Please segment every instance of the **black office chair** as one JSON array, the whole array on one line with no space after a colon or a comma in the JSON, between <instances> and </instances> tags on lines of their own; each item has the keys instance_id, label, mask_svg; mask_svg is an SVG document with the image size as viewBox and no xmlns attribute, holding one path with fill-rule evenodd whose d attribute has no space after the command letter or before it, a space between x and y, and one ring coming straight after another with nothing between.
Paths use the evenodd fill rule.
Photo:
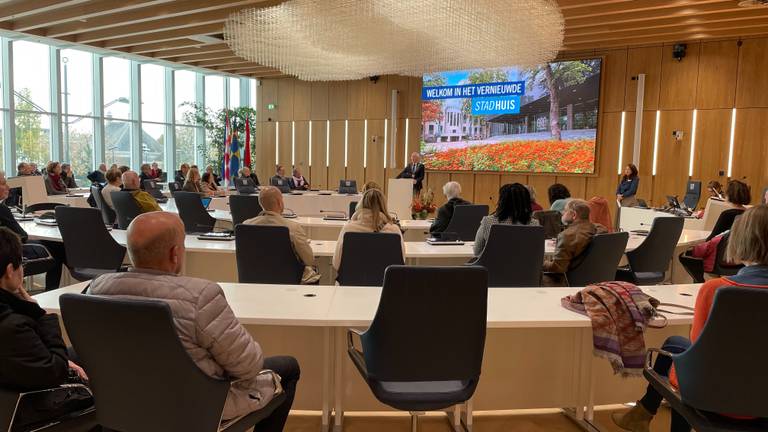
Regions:
<instances>
[{"instance_id":1,"label":"black office chair","mask_svg":"<svg viewBox=\"0 0 768 432\"><path fill-rule=\"evenodd\" d=\"M66 254L67 266L72 276L79 281L86 281L103 274L116 272L123 269L122 264L125 257L126 248L116 242L107 230L101 218L100 210L91 208L59 207L56 210L56 217L64 245Z\"/></svg>"},{"instance_id":2,"label":"black office chair","mask_svg":"<svg viewBox=\"0 0 768 432\"><path fill-rule=\"evenodd\" d=\"M59 300L64 322L74 347L88 372L91 389L97 402L96 416L99 424L108 429L125 432L209 431L213 432L218 430L224 405L231 382L208 377L192 360L178 338L169 304L158 300L130 299L73 294L63 294ZM248 431L284 401L285 395L278 395L262 409L230 423L224 430L234 432Z\"/></svg>"},{"instance_id":3,"label":"black office chair","mask_svg":"<svg viewBox=\"0 0 768 432\"><path fill-rule=\"evenodd\" d=\"M45 202L43 203L38 203L29 205L24 207L24 214L33 213L43 211L52 211L61 206L67 206L67 204L60 203L56 202Z\"/></svg>"},{"instance_id":4,"label":"black office chair","mask_svg":"<svg viewBox=\"0 0 768 432\"><path fill-rule=\"evenodd\" d=\"M466 402L474 393L480 377L486 332L487 297L488 293L487 272L484 268L471 266L448 267L392 266L387 269L378 308L372 323L366 331L348 330L348 354L377 399L392 408L412 412L413 430L418 424L417 412L443 409ZM359 335L363 352L354 347L353 334Z\"/></svg>"},{"instance_id":5,"label":"black office chair","mask_svg":"<svg viewBox=\"0 0 768 432\"><path fill-rule=\"evenodd\" d=\"M562 217L561 213L555 210L544 210L533 212L532 217L538 221L540 226L544 227L545 237L549 239L556 238L563 229L561 218Z\"/></svg>"},{"instance_id":6,"label":"black office chair","mask_svg":"<svg viewBox=\"0 0 768 432\"><path fill-rule=\"evenodd\" d=\"M404 259L400 236L393 233L368 233L346 232L343 239L342 254L337 276L337 282L344 286L382 286L386 269L392 265L404 265Z\"/></svg>"},{"instance_id":7,"label":"black office chair","mask_svg":"<svg viewBox=\"0 0 768 432\"><path fill-rule=\"evenodd\" d=\"M488 287L539 287L541 282L541 264L544 258L545 246L544 228L539 226L527 226L500 224L491 225L490 233L485 247L477 259L467 264L485 267L488 271Z\"/></svg>"},{"instance_id":8,"label":"black office chair","mask_svg":"<svg viewBox=\"0 0 768 432\"><path fill-rule=\"evenodd\" d=\"M358 202L356 201L351 201L349 204L349 209L348 218L352 219L351 218L354 213L355 213Z\"/></svg>"},{"instance_id":9,"label":"black office chair","mask_svg":"<svg viewBox=\"0 0 768 432\"><path fill-rule=\"evenodd\" d=\"M169 190L171 193L172 194L175 192L181 191L182 189L182 185L181 185L177 182L169 182L168 184Z\"/></svg>"},{"instance_id":10,"label":"black office chair","mask_svg":"<svg viewBox=\"0 0 768 432\"><path fill-rule=\"evenodd\" d=\"M243 223L244 221L258 216L263 210L258 201L258 196L248 195L229 195L229 203L232 220L234 226Z\"/></svg>"},{"instance_id":11,"label":"black office chair","mask_svg":"<svg viewBox=\"0 0 768 432\"><path fill-rule=\"evenodd\" d=\"M178 191L173 194L178 213L184 224L186 233L203 233L213 231L216 221L207 211L202 203L200 194L193 192Z\"/></svg>"},{"instance_id":12,"label":"black office chair","mask_svg":"<svg viewBox=\"0 0 768 432\"><path fill-rule=\"evenodd\" d=\"M745 266L742 264L732 264L727 262L726 255L730 234L731 233L726 233L718 244L716 250L716 255L713 267L712 274L719 276L731 276L737 274L740 269Z\"/></svg>"},{"instance_id":13,"label":"black office chair","mask_svg":"<svg viewBox=\"0 0 768 432\"><path fill-rule=\"evenodd\" d=\"M132 195L131 192L125 191L113 191L111 194L113 205L116 216L117 229L126 230L133 219L142 213L141 212Z\"/></svg>"},{"instance_id":14,"label":"black office chair","mask_svg":"<svg viewBox=\"0 0 768 432\"><path fill-rule=\"evenodd\" d=\"M724 287L716 292L712 308L706 324L701 334L689 349L679 354L670 354L658 349L649 349L644 375L651 385L657 390L676 412L683 416L697 432L755 432L768 430L768 403L764 392L768 385L768 374L762 372L768 360L768 347L763 343L765 330L768 326L768 315L764 313L768 305L768 290L750 288ZM673 358L679 385L679 390L672 387L667 378L659 375L652 368L652 358L654 354ZM733 416L754 417L760 420L735 420L714 413L728 413Z\"/></svg>"},{"instance_id":15,"label":"black office chair","mask_svg":"<svg viewBox=\"0 0 768 432\"><path fill-rule=\"evenodd\" d=\"M474 241L478 229L483 217L488 215L488 205L458 205L454 207L454 212L444 232L453 232L457 233L461 241Z\"/></svg>"},{"instance_id":16,"label":"black office chair","mask_svg":"<svg viewBox=\"0 0 768 432\"><path fill-rule=\"evenodd\" d=\"M105 225L109 226L113 226L115 222L116 216L114 211L103 199L101 192L103 188L97 184L90 187L91 194L94 198L98 209L100 210L103 221Z\"/></svg>"},{"instance_id":17,"label":"black office chair","mask_svg":"<svg viewBox=\"0 0 768 432\"><path fill-rule=\"evenodd\" d=\"M251 225L240 224L235 226L236 257L238 272L238 281L242 283L287 284L297 284L301 282L304 266L297 258L291 242L289 229L285 226Z\"/></svg>"},{"instance_id":18,"label":"black office chair","mask_svg":"<svg viewBox=\"0 0 768 432\"><path fill-rule=\"evenodd\" d=\"M96 426L95 408L92 406L88 408L69 413L57 419L26 426L20 430L47 432L62 432L87 431ZM19 430L20 425L14 423L18 420L16 417L20 405L22 404L25 397L38 397L43 393L48 393L56 391L66 392L67 388L59 387L34 391L22 392L6 389L0 389L0 431L4 431ZM77 385L78 387L87 388L81 385Z\"/></svg>"},{"instance_id":19,"label":"black office chair","mask_svg":"<svg viewBox=\"0 0 768 432\"><path fill-rule=\"evenodd\" d=\"M626 252L629 266L617 269L616 279L630 282L640 285L653 285L663 282L668 268L684 226L684 219L679 217L658 217L653 220L649 233L643 242L636 249Z\"/></svg>"},{"instance_id":20,"label":"black office chair","mask_svg":"<svg viewBox=\"0 0 768 432\"><path fill-rule=\"evenodd\" d=\"M566 276L569 286L576 287L583 287L591 284L615 280L616 269L625 251L629 236L628 232L616 232L618 233L600 234L594 236L584 252L572 262Z\"/></svg>"}]
</instances>

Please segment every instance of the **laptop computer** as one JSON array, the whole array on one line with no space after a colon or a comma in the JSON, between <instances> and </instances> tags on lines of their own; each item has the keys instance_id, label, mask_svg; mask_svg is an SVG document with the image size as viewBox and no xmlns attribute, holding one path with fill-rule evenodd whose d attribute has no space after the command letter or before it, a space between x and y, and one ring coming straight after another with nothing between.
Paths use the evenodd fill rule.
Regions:
<instances>
[{"instance_id":1,"label":"laptop computer","mask_svg":"<svg viewBox=\"0 0 768 432\"><path fill-rule=\"evenodd\" d=\"M356 180L340 180L339 189L339 194L357 194L358 192Z\"/></svg>"},{"instance_id":2,"label":"laptop computer","mask_svg":"<svg viewBox=\"0 0 768 432\"><path fill-rule=\"evenodd\" d=\"M458 233L454 232L437 232L431 234L429 238L427 238L426 242L431 245L463 245L465 244L460 238Z\"/></svg>"},{"instance_id":3,"label":"laptop computer","mask_svg":"<svg viewBox=\"0 0 768 432\"><path fill-rule=\"evenodd\" d=\"M235 185L237 192L241 195L248 195L256 193L256 189L255 185L252 180L253 179L247 178L235 178Z\"/></svg>"},{"instance_id":4,"label":"laptop computer","mask_svg":"<svg viewBox=\"0 0 768 432\"><path fill-rule=\"evenodd\" d=\"M270 181L271 185L278 188L282 193L290 193L290 186L288 180L284 178L275 178L273 177Z\"/></svg>"}]
</instances>

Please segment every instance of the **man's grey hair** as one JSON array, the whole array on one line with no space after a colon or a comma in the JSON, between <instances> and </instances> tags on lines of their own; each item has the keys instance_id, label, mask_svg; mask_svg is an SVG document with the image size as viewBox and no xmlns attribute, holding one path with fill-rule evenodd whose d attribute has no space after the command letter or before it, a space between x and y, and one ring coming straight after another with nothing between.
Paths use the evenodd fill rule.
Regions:
<instances>
[{"instance_id":1,"label":"man's grey hair","mask_svg":"<svg viewBox=\"0 0 768 432\"><path fill-rule=\"evenodd\" d=\"M443 187L443 192L445 196L449 199L459 197L462 191L459 183L455 181L448 181Z\"/></svg>"}]
</instances>

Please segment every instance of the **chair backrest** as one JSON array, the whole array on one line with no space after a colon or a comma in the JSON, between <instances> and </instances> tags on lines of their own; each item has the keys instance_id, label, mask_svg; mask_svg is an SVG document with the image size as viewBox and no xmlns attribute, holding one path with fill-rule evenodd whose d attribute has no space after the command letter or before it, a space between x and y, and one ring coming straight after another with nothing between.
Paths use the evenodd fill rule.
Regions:
<instances>
[{"instance_id":1,"label":"chair backrest","mask_svg":"<svg viewBox=\"0 0 768 432\"><path fill-rule=\"evenodd\" d=\"M563 229L561 218L562 216L560 212L555 210L543 210L534 212L533 213L532 217L537 220L544 229L546 239L547 238L556 238Z\"/></svg>"},{"instance_id":2,"label":"chair backrest","mask_svg":"<svg viewBox=\"0 0 768 432\"><path fill-rule=\"evenodd\" d=\"M765 397L765 390L768 386L768 375L763 371L768 361L768 345L761 342L765 340L765 331L768 327L768 289L752 288L723 287L716 292L712 308L706 323L699 337L689 349L674 358L682 401L695 409L749 417L768 418L768 404Z\"/></svg>"},{"instance_id":3,"label":"chair backrest","mask_svg":"<svg viewBox=\"0 0 768 432\"><path fill-rule=\"evenodd\" d=\"M404 265L404 260L400 236L393 233L369 233L345 232L343 240L341 260L338 271L337 280L340 285L351 286L382 286L386 269L392 265Z\"/></svg>"},{"instance_id":4,"label":"chair backrest","mask_svg":"<svg viewBox=\"0 0 768 432\"><path fill-rule=\"evenodd\" d=\"M212 231L215 225L216 221L207 211L202 203L200 194L194 192L176 191L173 196L178 213L184 224L186 233L199 233Z\"/></svg>"},{"instance_id":5,"label":"chair backrest","mask_svg":"<svg viewBox=\"0 0 768 432\"><path fill-rule=\"evenodd\" d=\"M285 226L253 225L240 224L235 226L236 256L239 282L248 283L299 284L302 277L304 266L297 258L291 242L289 229Z\"/></svg>"},{"instance_id":6,"label":"chair backrest","mask_svg":"<svg viewBox=\"0 0 768 432\"><path fill-rule=\"evenodd\" d=\"M354 213L355 213L358 203L357 201L352 201L349 203L349 207L348 218L351 218Z\"/></svg>"},{"instance_id":7,"label":"chair backrest","mask_svg":"<svg viewBox=\"0 0 768 432\"><path fill-rule=\"evenodd\" d=\"M489 205L485 205L467 204L469 205L458 205L454 207L454 211L448 225L444 231L449 232L456 232L462 241L473 241L475 237L483 217L488 215Z\"/></svg>"},{"instance_id":8,"label":"chair backrest","mask_svg":"<svg viewBox=\"0 0 768 432\"><path fill-rule=\"evenodd\" d=\"M112 270L116 271L120 269L126 254L126 248L116 242L107 230L98 209L60 206L55 209L56 218L65 248L67 264L69 268L84 268Z\"/></svg>"},{"instance_id":9,"label":"chair backrest","mask_svg":"<svg viewBox=\"0 0 768 432\"><path fill-rule=\"evenodd\" d=\"M90 187L91 194L96 202L97 206L101 213L103 222L106 225L112 226L114 224L116 217L114 210L108 205L104 201L102 194L101 194L103 187L97 184Z\"/></svg>"},{"instance_id":10,"label":"chair backrest","mask_svg":"<svg viewBox=\"0 0 768 432\"><path fill-rule=\"evenodd\" d=\"M627 231L614 233L595 235L588 246L576 260L576 264L572 263L572 267L566 272L567 279L570 286L581 287L595 283L615 280L617 268L626 248L629 237Z\"/></svg>"},{"instance_id":11,"label":"chair backrest","mask_svg":"<svg viewBox=\"0 0 768 432\"><path fill-rule=\"evenodd\" d=\"M701 194L701 181L695 181L691 180L687 182L686 191L683 202L687 208L691 209L695 209L698 204L700 200Z\"/></svg>"},{"instance_id":12,"label":"chair backrest","mask_svg":"<svg viewBox=\"0 0 768 432\"><path fill-rule=\"evenodd\" d=\"M164 200L167 198L163 194L161 188L158 184L156 180L152 179L142 181L143 189L156 199L160 200Z\"/></svg>"},{"instance_id":13,"label":"chair backrest","mask_svg":"<svg viewBox=\"0 0 768 432\"><path fill-rule=\"evenodd\" d=\"M111 193L113 205L116 216L117 227L122 230L127 229L131 221L141 213L141 212L131 193L127 191L115 191Z\"/></svg>"},{"instance_id":14,"label":"chair backrest","mask_svg":"<svg viewBox=\"0 0 768 432\"><path fill-rule=\"evenodd\" d=\"M43 211L51 211L58 207L63 206L69 206L66 204L55 202L46 202L44 203L38 203L29 205L24 207L24 213L31 213Z\"/></svg>"},{"instance_id":15,"label":"chair backrest","mask_svg":"<svg viewBox=\"0 0 768 432\"><path fill-rule=\"evenodd\" d=\"M182 185L181 185L177 182L173 181L175 182L170 182L168 183L169 191L172 193L183 190L182 189Z\"/></svg>"},{"instance_id":16,"label":"chair backrest","mask_svg":"<svg viewBox=\"0 0 768 432\"><path fill-rule=\"evenodd\" d=\"M20 396L20 392L8 389L4 389L0 388L0 431L4 432L9 431L13 420L13 416L17 408Z\"/></svg>"},{"instance_id":17,"label":"chair backrest","mask_svg":"<svg viewBox=\"0 0 768 432\"><path fill-rule=\"evenodd\" d=\"M490 232L485 248L473 264L485 267L488 271L488 286L493 287L539 287L541 280L541 264L544 258L545 246L544 228L540 226L529 226L497 224L491 226Z\"/></svg>"},{"instance_id":18,"label":"chair backrest","mask_svg":"<svg viewBox=\"0 0 768 432\"><path fill-rule=\"evenodd\" d=\"M272 177L270 180L270 185L275 187L279 189L282 193L289 193L290 191L290 183L288 178L280 178Z\"/></svg>"},{"instance_id":19,"label":"chair backrest","mask_svg":"<svg viewBox=\"0 0 768 432\"><path fill-rule=\"evenodd\" d=\"M653 220L650 231L644 241L635 249L626 253L630 267L633 272L657 272L664 273L668 268L684 226L684 219L680 217L658 217Z\"/></svg>"},{"instance_id":20,"label":"chair backrest","mask_svg":"<svg viewBox=\"0 0 768 432\"><path fill-rule=\"evenodd\" d=\"M96 414L99 424L112 430L158 432L178 430L217 431L230 383L208 377L192 360L180 342L169 306L161 301L72 294L64 294L59 299L63 319L71 341L89 375L91 388L96 402Z\"/></svg>"},{"instance_id":21,"label":"chair backrest","mask_svg":"<svg viewBox=\"0 0 768 432\"><path fill-rule=\"evenodd\" d=\"M488 285L486 268L474 266L448 267L392 266L387 269L378 308L372 323L361 339L367 369L370 377L382 381L444 381L453 380L477 382L480 375L486 334Z\"/></svg>"},{"instance_id":22,"label":"chair backrest","mask_svg":"<svg viewBox=\"0 0 768 432\"><path fill-rule=\"evenodd\" d=\"M234 179L235 186L238 193L244 195L248 194L252 194L256 192L255 185L251 178L243 178L237 177L239 178Z\"/></svg>"},{"instance_id":23,"label":"chair backrest","mask_svg":"<svg viewBox=\"0 0 768 432\"><path fill-rule=\"evenodd\" d=\"M246 220L253 218L259 215L263 210L258 201L258 196L248 195L229 195L229 204L233 225L237 225L242 223Z\"/></svg>"},{"instance_id":24,"label":"chair backrest","mask_svg":"<svg viewBox=\"0 0 768 432\"><path fill-rule=\"evenodd\" d=\"M730 233L724 233L716 249L716 254L714 263L712 273L721 276L729 276L737 274L740 269L745 266L742 264L731 264L727 262L726 254Z\"/></svg>"}]
</instances>

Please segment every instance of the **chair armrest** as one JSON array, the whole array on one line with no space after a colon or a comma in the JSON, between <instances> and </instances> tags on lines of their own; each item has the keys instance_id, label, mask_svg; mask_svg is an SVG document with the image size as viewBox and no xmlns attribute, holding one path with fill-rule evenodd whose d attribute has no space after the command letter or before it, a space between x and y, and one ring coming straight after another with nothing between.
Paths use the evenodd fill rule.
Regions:
<instances>
[{"instance_id":1,"label":"chair armrest","mask_svg":"<svg viewBox=\"0 0 768 432\"><path fill-rule=\"evenodd\" d=\"M347 329L347 348L357 350L355 347L354 342L354 338L355 334L358 338L361 338L365 332L361 330L352 328L348 328L350 329Z\"/></svg>"},{"instance_id":2,"label":"chair armrest","mask_svg":"<svg viewBox=\"0 0 768 432\"><path fill-rule=\"evenodd\" d=\"M653 369L653 358L654 352L660 356L672 358L673 354L667 351L656 348L648 348L646 356L646 368Z\"/></svg>"},{"instance_id":3,"label":"chair armrest","mask_svg":"<svg viewBox=\"0 0 768 432\"><path fill-rule=\"evenodd\" d=\"M364 359L363 354L360 350L356 349L354 345L354 335L358 335L358 338L363 336L364 332L358 329L353 329L351 328L347 330L347 350L350 358L360 372L367 381L368 375L366 364Z\"/></svg>"},{"instance_id":4,"label":"chair armrest","mask_svg":"<svg viewBox=\"0 0 768 432\"><path fill-rule=\"evenodd\" d=\"M41 259L48 259L52 258L52 257L48 249L44 246L40 244L26 243L22 245L22 251L35 251L35 255L40 255L40 257L31 259L27 259L27 261L33 261Z\"/></svg>"},{"instance_id":5,"label":"chair armrest","mask_svg":"<svg viewBox=\"0 0 768 432\"><path fill-rule=\"evenodd\" d=\"M46 389L23 392L19 393L19 400L23 397L28 395L46 393L60 390L64 389L79 388L85 389L87 392L92 394L90 388L83 384L78 384L74 383L72 384L63 384L59 386Z\"/></svg>"}]
</instances>

